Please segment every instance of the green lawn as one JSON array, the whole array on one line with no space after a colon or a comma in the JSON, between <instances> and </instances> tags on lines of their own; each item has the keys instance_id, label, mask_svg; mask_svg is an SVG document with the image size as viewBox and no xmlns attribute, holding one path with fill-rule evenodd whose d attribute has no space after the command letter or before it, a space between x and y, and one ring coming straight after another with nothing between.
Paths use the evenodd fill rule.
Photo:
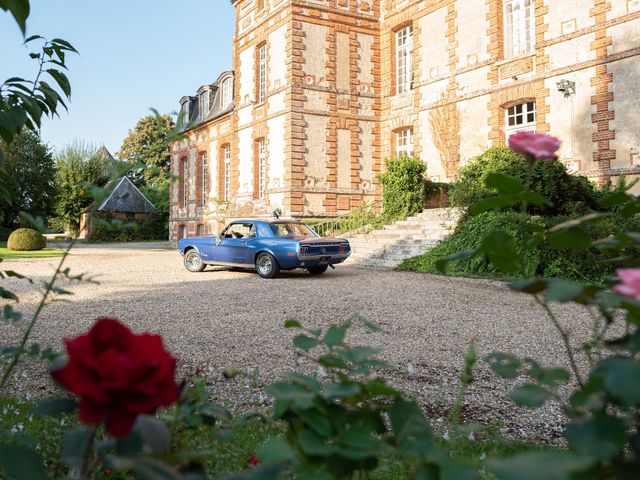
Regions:
<instances>
[{"instance_id":1,"label":"green lawn","mask_svg":"<svg viewBox=\"0 0 640 480\"><path fill-rule=\"evenodd\" d=\"M236 428L234 437L226 441L216 440L213 435L212 427L204 426L174 432L173 444L187 451L211 451L211 455L204 464L210 479L220 478L232 473L250 469L247 461L268 438L285 434L283 425L269 420L252 420ZM40 453L48 467L49 473L56 478L63 477L66 473L66 469L59 460L63 432L73 428L78 424L75 416L67 415L55 418L31 415L30 411L32 403L0 396L0 445L3 441L3 431L18 430L15 438L26 446L36 444L40 445ZM549 446L517 442L509 442L502 439L496 433L488 432L484 440L473 440L463 437L454 442L438 439L437 443L449 452L453 458L464 458L478 466L484 464L484 460L490 457L507 457L520 453L550 450ZM381 459L379 466L365 479L372 480L410 480L419 462L418 457L406 457L386 456ZM96 480L123 480L135 478L130 475L109 474L101 469L92 478ZM355 475L352 480L364 480L363 475ZM6 479L0 469L0 480Z\"/></svg>"},{"instance_id":2,"label":"green lawn","mask_svg":"<svg viewBox=\"0 0 640 480\"><path fill-rule=\"evenodd\" d=\"M63 250L51 248L46 248L42 250L36 251L14 251L7 248L7 242L0 242L0 259L7 260L19 259L26 258L38 258L59 257L63 255Z\"/></svg>"}]
</instances>

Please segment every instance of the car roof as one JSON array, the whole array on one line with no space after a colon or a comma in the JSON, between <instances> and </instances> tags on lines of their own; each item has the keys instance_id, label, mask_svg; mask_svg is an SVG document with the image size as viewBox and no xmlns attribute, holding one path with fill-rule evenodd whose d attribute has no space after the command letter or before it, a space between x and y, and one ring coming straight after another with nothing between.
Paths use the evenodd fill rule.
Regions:
<instances>
[{"instance_id":1,"label":"car roof","mask_svg":"<svg viewBox=\"0 0 640 480\"><path fill-rule=\"evenodd\" d=\"M254 222L261 222L270 224L279 223L291 223L302 224L301 220L291 219L274 219L270 220L264 219L237 219L229 222L229 224L233 223Z\"/></svg>"}]
</instances>

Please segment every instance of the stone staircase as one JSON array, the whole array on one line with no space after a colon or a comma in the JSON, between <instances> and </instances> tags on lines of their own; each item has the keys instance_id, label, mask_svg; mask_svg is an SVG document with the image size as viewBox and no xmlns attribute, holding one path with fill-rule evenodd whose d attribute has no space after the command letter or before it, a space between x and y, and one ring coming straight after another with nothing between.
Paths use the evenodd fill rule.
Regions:
<instances>
[{"instance_id":1,"label":"stone staircase","mask_svg":"<svg viewBox=\"0 0 640 480\"><path fill-rule=\"evenodd\" d=\"M366 233L341 235L341 237L348 238L353 252L345 264L372 267L380 267L393 268L399 265L404 259L419 255L437 244L453 232L461 213L453 208L436 208L426 210L414 216L387 226L382 229Z\"/></svg>"}]
</instances>

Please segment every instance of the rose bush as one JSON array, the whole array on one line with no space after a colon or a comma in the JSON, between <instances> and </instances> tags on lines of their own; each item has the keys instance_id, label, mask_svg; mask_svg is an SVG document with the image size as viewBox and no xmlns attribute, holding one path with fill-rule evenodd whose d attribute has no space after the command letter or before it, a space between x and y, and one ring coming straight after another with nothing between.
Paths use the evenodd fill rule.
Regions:
<instances>
[{"instance_id":1,"label":"rose bush","mask_svg":"<svg viewBox=\"0 0 640 480\"><path fill-rule=\"evenodd\" d=\"M558 159L557 151L560 147L561 142L557 138L547 135L530 132L519 132L510 136L508 142L509 146L513 151L522 155L529 160L549 160L554 161Z\"/></svg>"},{"instance_id":2,"label":"rose bush","mask_svg":"<svg viewBox=\"0 0 640 480\"><path fill-rule=\"evenodd\" d=\"M105 423L108 432L116 438L124 437L129 433L138 415L155 413L159 408L169 406L177 401L179 392L175 379L176 360L165 350L160 336L148 334L135 335L117 319L99 318L87 334L64 340L69 359L64 366L51 372L54 379L70 392L80 397L79 417L82 422L88 424Z\"/></svg>"}]
</instances>

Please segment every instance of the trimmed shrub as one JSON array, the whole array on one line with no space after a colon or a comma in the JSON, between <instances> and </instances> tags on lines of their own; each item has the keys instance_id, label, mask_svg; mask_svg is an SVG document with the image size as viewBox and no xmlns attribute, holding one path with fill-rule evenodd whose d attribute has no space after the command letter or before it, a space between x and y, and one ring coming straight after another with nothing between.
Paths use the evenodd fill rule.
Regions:
<instances>
[{"instance_id":1,"label":"trimmed shrub","mask_svg":"<svg viewBox=\"0 0 640 480\"><path fill-rule=\"evenodd\" d=\"M35 251L44 249L46 246L46 240L44 236L36 230L28 228L19 228L11 233L8 239L7 246L10 250L17 251Z\"/></svg>"},{"instance_id":2,"label":"trimmed shrub","mask_svg":"<svg viewBox=\"0 0 640 480\"><path fill-rule=\"evenodd\" d=\"M559 277L581 281L599 282L614 274L616 269L622 265L610 261L604 262L608 258L594 249L578 252L567 250L560 252L551 248L547 241L532 250L526 249L525 244L530 235L521 225L519 214L512 212L485 212L460 223L453 235L423 255L405 260L398 269L434 273L439 273L435 266L437 260L457 253L477 248L488 235L495 231L501 231L512 237L516 245L516 249L523 258L524 268L523 277ZM640 231L640 217L626 218L619 216L613 216L596 223L584 224L580 228L592 241L629 231ZM451 262L446 265L444 273L448 275L478 277L505 278L504 273L497 269L484 256L480 255ZM528 220L548 228L571 219L565 215L547 218L529 217Z\"/></svg>"},{"instance_id":3,"label":"trimmed shrub","mask_svg":"<svg viewBox=\"0 0 640 480\"><path fill-rule=\"evenodd\" d=\"M426 164L416 157L401 156L396 158L385 159L386 171L378 177L383 187L383 212L382 217L384 221L392 221L413 215L423 210L425 201L428 196L434 194L436 190L432 182L426 178Z\"/></svg>"},{"instance_id":4,"label":"trimmed shrub","mask_svg":"<svg viewBox=\"0 0 640 480\"><path fill-rule=\"evenodd\" d=\"M597 198L596 189L586 177L569 175L561 162L543 161L535 164L531 173L529 190L539 193L552 202L553 206L541 207L529 206L529 213L533 214L556 215L579 214L597 208ZM483 198L494 196L495 192L485 187L485 178L492 173L500 173L520 179L526 184L527 178L527 166L523 157L515 153L506 147L495 147L487 150L473 160L461 170L458 180L451 185L449 192L450 204L455 207L467 208Z\"/></svg>"}]
</instances>

